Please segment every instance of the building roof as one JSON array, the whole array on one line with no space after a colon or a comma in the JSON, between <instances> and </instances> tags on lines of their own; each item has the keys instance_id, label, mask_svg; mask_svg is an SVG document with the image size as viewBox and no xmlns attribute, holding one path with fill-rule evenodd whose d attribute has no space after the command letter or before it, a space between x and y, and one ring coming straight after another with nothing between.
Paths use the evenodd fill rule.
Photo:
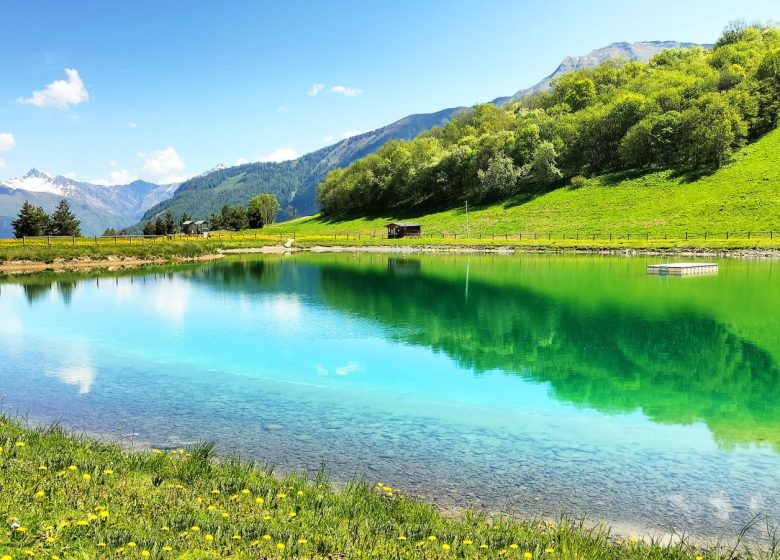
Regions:
<instances>
[{"instance_id":1,"label":"building roof","mask_svg":"<svg viewBox=\"0 0 780 560\"><path fill-rule=\"evenodd\" d=\"M182 222L182 225L189 225L193 223L193 221L191 220L186 221Z\"/></svg>"},{"instance_id":2,"label":"building roof","mask_svg":"<svg viewBox=\"0 0 780 560\"><path fill-rule=\"evenodd\" d=\"M404 227L421 227L420 224L412 222L394 222L386 225L385 227L395 226Z\"/></svg>"}]
</instances>

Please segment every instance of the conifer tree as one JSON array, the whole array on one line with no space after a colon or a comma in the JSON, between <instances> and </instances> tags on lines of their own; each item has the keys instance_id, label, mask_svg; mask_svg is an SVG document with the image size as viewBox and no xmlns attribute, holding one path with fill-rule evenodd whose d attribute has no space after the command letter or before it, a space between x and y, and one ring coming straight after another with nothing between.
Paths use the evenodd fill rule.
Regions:
<instances>
[{"instance_id":1,"label":"conifer tree","mask_svg":"<svg viewBox=\"0 0 780 560\"><path fill-rule=\"evenodd\" d=\"M17 219L11 222L14 231L15 237L19 238L27 236L41 236L46 235L49 225L49 217L43 209L39 207L34 207L29 201L25 201L20 211Z\"/></svg>"},{"instance_id":2,"label":"conifer tree","mask_svg":"<svg viewBox=\"0 0 780 560\"><path fill-rule=\"evenodd\" d=\"M48 234L58 236L81 236L80 222L71 211L67 201L63 198L60 202L49 220Z\"/></svg>"}]
</instances>

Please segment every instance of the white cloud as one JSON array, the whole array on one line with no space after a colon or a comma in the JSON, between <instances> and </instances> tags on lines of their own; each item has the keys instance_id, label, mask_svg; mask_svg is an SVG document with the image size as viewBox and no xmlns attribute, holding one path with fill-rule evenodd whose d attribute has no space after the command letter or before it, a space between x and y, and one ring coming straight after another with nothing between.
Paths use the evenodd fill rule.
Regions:
<instances>
[{"instance_id":1,"label":"white cloud","mask_svg":"<svg viewBox=\"0 0 780 560\"><path fill-rule=\"evenodd\" d=\"M315 96L319 94L325 87L325 85L321 83L316 83L311 86L307 92L309 96Z\"/></svg>"},{"instance_id":2,"label":"white cloud","mask_svg":"<svg viewBox=\"0 0 780 560\"><path fill-rule=\"evenodd\" d=\"M127 124L128 128L134 129L138 127L137 123L133 122L134 121L129 121Z\"/></svg>"},{"instance_id":3,"label":"white cloud","mask_svg":"<svg viewBox=\"0 0 780 560\"><path fill-rule=\"evenodd\" d=\"M126 185L138 179L138 177L125 170L118 170L114 171L111 171L108 179L93 179L90 183L101 185L113 186L118 185Z\"/></svg>"},{"instance_id":4,"label":"white cloud","mask_svg":"<svg viewBox=\"0 0 780 560\"><path fill-rule=\"evenodd\" d=\"M337 85L332 87L329 91L332 93L344 94L342 95L349 97L353 97L362 94L363 90L356 88L349 87L347 86Z\"/></svg>"},{"instance_id":5,"label":"white cloud","mask_svg":"<svg viewBox=\"0 0 780 560\"><path fill-rule=\"evenodd\" d=\"M277 107L277 111L281 113L288 113L290 110L288 106L284 105Z\"/></svg>"},{"instance_id":6,"label":"white cloud","mask_svg":"<svg viewBox=\"0 0 780 560\"><path fill-rule=\"evenodd\" d=\"M64 177L72 180L76 180L77 179L77 175L75 172L71 171L64 174L63 175Z\"/></svg>"},{"instance_id":7,"label":"white cloud","mask_svg":"<svg viewBox=\"0 0 780 560\"><path fill-rule=\"evenodd\" d=\"M30 98L19 98L18 102L24 104L29 104L41 107L54 107L60 110L64 110L69 106L74 106L86 101L90 98L85 86L76 69L64 69L68 80L57 80L45 86L44 90L34 91Z\"/></svg>"},{"instance_id":8,"label":"white cloud","mask_svg":"<svg viewBox=\"0 0 780 560\"><path fill-rule=\"evenodd\" d=\"M164 184L184 181L187 177L178 173L182 171L186 166L185 162L172 146L167 147L167 148L146 153L139 152L137 155L145 160L141 170L141 177L149 181Z\"/></svg>"},{"instance_id":9,"label":"white cloud","mask_svg":"<svg viewBox=\"0 0 780 560\"><path fill-rule=\"evenodd\" d=\"M279 162L296 159L300 156L297 151L291 148L277 148L267 155L259 158L257 161L262 162Z\"/></svg>"},{"instance_id":10,"label":"white cloud","mask_svg":"<svg viewBox=\"0 0 780 560\"><path fill-rule=\"evenodd\" d=\"M0 152L8 151L15 147L15 139L13 133L0 133Z\"/></svg>"}]
</instances>

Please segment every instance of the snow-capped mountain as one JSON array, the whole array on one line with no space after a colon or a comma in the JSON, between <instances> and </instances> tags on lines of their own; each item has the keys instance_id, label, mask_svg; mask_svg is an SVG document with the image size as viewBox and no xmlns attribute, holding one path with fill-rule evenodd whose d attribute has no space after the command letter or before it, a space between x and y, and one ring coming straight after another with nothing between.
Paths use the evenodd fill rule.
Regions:
<instances>
[{"instance_id":1,"label":"snow-capped mountain","mask_svg":"<svg viewBox=\"0 0 780 560\"><path fill-rule=\"evenodd\" d=\"M53 176L32 168L25 176L0 181L0 237L7 237L13 235L10 223L16 216L24 201L29 200L32 204L42 207L50 213L61 199L67 199L76 215L82 221L82 231L88 235L101 234L106 227L121 228L129 226L137 222L149 208L173 196L179 184L158 185L139 180L126 185L107 186L78 181L62 176Z\"/></svg>"}]
</instances>

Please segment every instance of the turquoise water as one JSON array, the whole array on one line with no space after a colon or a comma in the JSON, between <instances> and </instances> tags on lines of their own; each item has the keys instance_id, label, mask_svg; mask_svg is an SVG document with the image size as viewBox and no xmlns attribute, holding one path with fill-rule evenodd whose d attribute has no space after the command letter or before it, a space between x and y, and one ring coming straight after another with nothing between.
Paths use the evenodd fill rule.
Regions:
<instances>
[{"instance_id":1,"label":"turquoise water","mask_svg":"<svg viewBox=\"0 0 780 560\"><path fill-rule=\"evenodd\" d=\"M521 514L552 516L565 513L604 519L638 531L675 529L699 536L733 534L756 513L780 519L780 299L776 262L723 261L717 276L682 278L646 276L644 259L534 256L391 257L379 255L299 255L100 274L44 274L0 279L0 389L4 411L42 423L59 420L72 429L124 437L166 449L199 440L215 440L223 452L235 452L286 470L316 471L322 463L337 481L357 476L387 483L446 508L476 507Z\"/></svg>"}]
</instances>

